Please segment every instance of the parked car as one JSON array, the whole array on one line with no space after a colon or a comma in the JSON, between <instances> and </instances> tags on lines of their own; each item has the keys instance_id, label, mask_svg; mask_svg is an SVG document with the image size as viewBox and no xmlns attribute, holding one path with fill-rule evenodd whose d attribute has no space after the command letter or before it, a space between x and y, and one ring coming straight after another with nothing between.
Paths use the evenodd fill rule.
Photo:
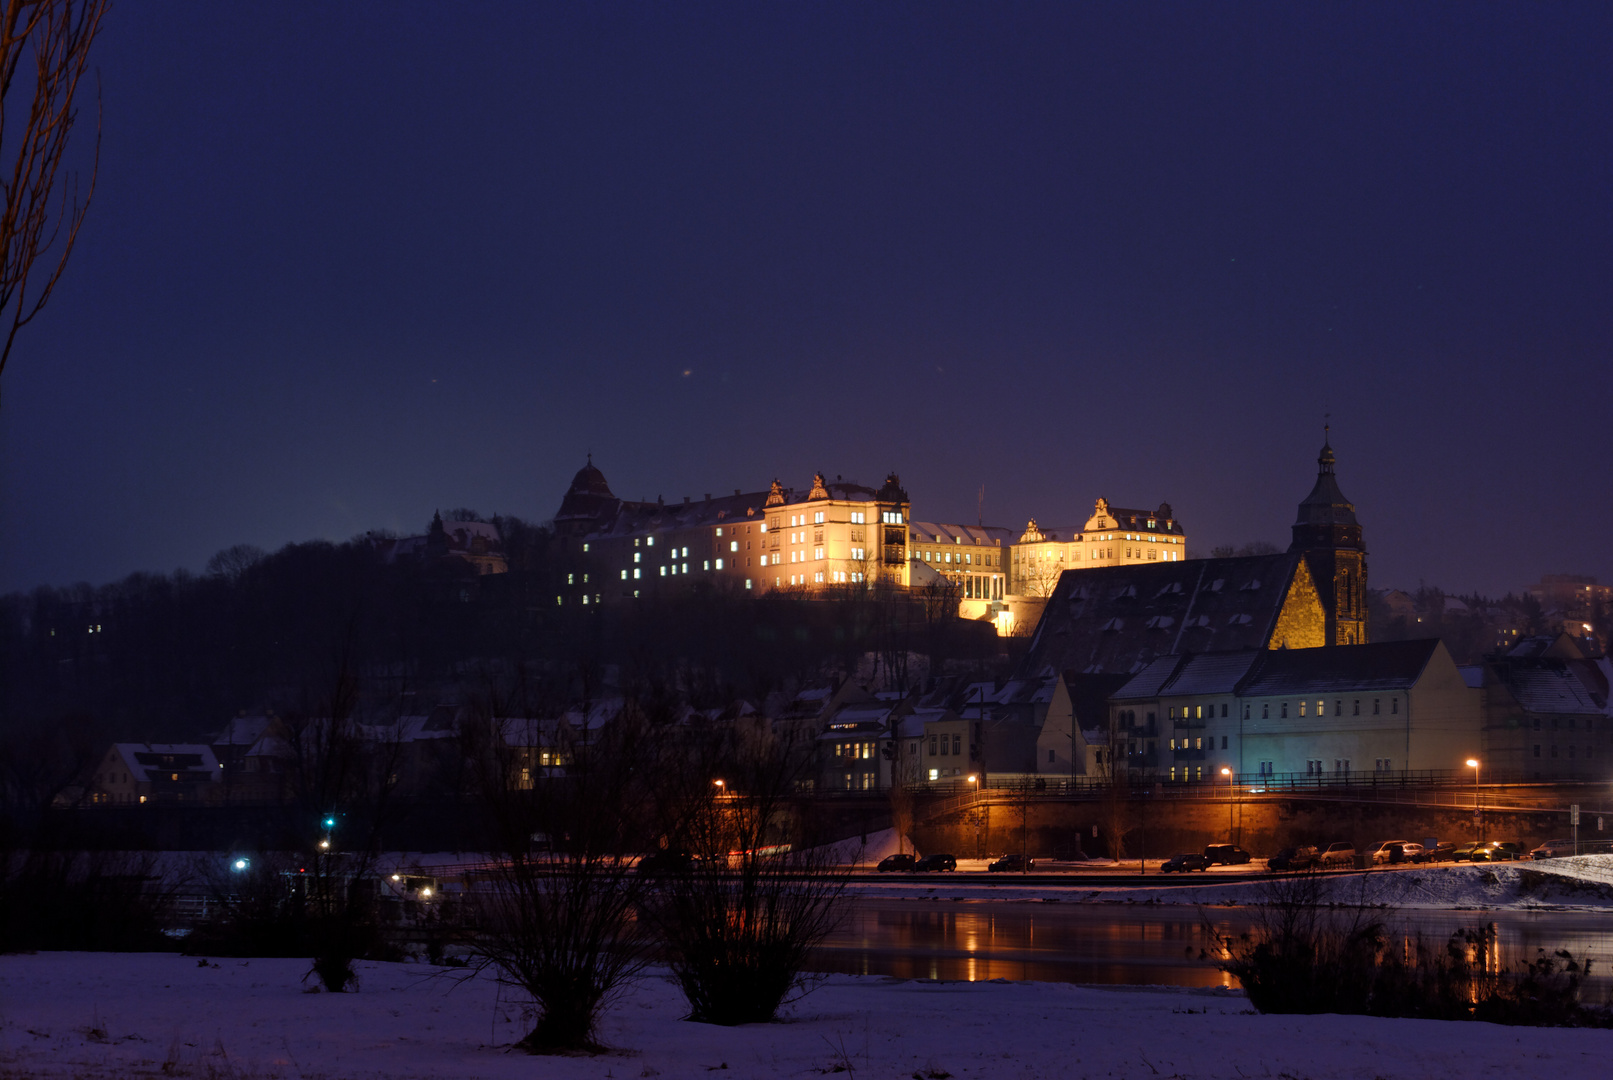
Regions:
<instances>
[{"instance_id":1,"label":"parked car","mask_svg":"<svg viewBox=\"0 0 1613 1080\"><path fill-rule=\"evenodd\" d=\"M910 871L914 869L916 860L914 855L905 853L893 854L882 859L876 868L877 872L893 872Z\"/></svg>"},{"instance_id":2,"label":"parked car","mask_svg":"<svg viewBox=\"0 0 1613 1080\"><path fill-rule=\"evenodd\" d=\"M1354 864L1355 856L1355 850L1352 844L1344 842L1332 843L1319 857L1318 862L1325 868L1347 867Z\"/></svg>"},{"instance_id":3,"label":"parked car","mask_svg":"<svg viewBox=\"0 0 1613 1080\"><path fill-rule=\"evenodd\" d=\"M1567 856L1575 853L1575 845L1571 839L1555 839L1549 840L1530 851L1530 858L1537 860Z\"/></svg>"},{"instance_id":4,"label":"parked car","mask_svg":"<svg viewBox=\"0 0 1613 1080\"><path fill-rule=\"evenodd\" d=\"M1374 865L1387 863L1391 861L1402 861L1399 859L1391 859L1395 853L1394 849L1398 849L1403 858L1404 848L1408 841L1393 840L1381 842L1369 849L1370 860Z\"/></svg>"},{"instance_id":5,"label":"parked car","mask_svg":"<svg viewBox=\"0 0 1613 1080\"><path fill-rule=\"evenodd\" d=\"M1410 841L1385 841L1375 847L1370 853L1372 865L1397 864L1418 861L1417 856L1425 849L1422 844Z\"/></svg>"},{"instance_id":6,"label":"parked car","mask_svg":"<svg viewBox=\"0 0 1613 1080\"><path fill-rule=\"evenodd\" d=\"M1194 870L1207 871L1211 863L1203 853L1177 853L1163 863L1161 867L1161 873L1176 872L1186 872Z\"/></svg>"},{"instance_id":7,"label":"parked car","mask_svg":"<svg viewBox=\"0 0 1613 1080\"><path fill-rule=\"evenodd\" d=\"M989 872L1010 871L1014 872L1034 870L1034 860L1021 853L1008 853L990 863L987 868Z\"/></svg>"},{"instance_id":8,"label":"parked car","mask_svg":"<svg viewBox=\"0 0 1613 1080\"><path fill-rule=\"evenodd\" d=\"M1274 871L1291 871L1309 869L1317 864L1318 850L1315 846L1303 845L1284 848L1266 861L1268 869Z\"/></svg>"},{"instance_id":9,"label":"parked car","mask_svg":"<svg viewBox=\"0 0 1613 1080\"><path fill-rule=\"evenodd\" d=\"M950 854L936 853L925 856L917 861L913 867L914 872L931 872L956 871L957 867L956 857Z\"/></svg>"},{"instance_id":10,"label":"parked car","mask_svg":"<svg viewBox=\"0 0 1613 1080\"><path fill-rule=\"evenodd\" d=\"M1436 843L1424 844L1421 850L1414 854L1412 861L1418 863L1428 863L1446 861L1452 861L1457 847L1454 843Z\"/></svg>"},{"instance_id":11,"label":"parked car","mask_svg":"<svg viewBox=\"0 0 1613 1080\"><path fill-rule=\"evenodd\" d=\"M1468 861L1474 850L1483 845L1475 842L1460 845L1454 848L1451 854L1452 861Z\"/></svg>"},{"instance_id":12,"label":"parked car","mask_svg":"<svg viewBox=\"0 0 1613 1080\"><path fill-rule=\"evenodd\" d=\"M1527 857L1522 844L1514 842L1491 841L1475 847L1469 856L1469 860L1475 862L1485 861L1489 862L1510 861Z\"/></svg>"},{"instance_id":13,"label":"parked car","mask_svg":"<svg viewBox=\"0 0 1613 1080\"><path fill-rule=\"evenodd\" d=\"M1234 844L1212 844L1205 847L1203 854L1211 865L1240 865L1249 863L1252 857L1249 852Z\"/></svg>"}]
</instances>

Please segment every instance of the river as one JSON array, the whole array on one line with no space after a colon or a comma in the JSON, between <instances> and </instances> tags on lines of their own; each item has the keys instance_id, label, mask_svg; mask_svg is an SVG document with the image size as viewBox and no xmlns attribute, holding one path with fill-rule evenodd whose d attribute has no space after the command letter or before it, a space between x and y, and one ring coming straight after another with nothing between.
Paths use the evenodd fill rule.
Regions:
<instances>
[{"instance_id":1,"label":"river","mask_svg":"<svg viewBox=\"0 0 1613 1080\"><path fill-rule=\"evenodd\" d=\"M1215 968L1216 943L1195 908L995 901L965 902L854 898L841 928L814 953L811 966L820 971L968 981L1003 979L1114 985L1235 986L1237 981ZM1586 1000L1601 1002L1613 989L1613 915L1581 912L1455 911L1408 910L1387 914L1390 924L1441 945L1455 929L1496 923L1502 963L1514 970L1543 949L1567 948L1576 955L1596 958ZM1204 912L1218 934L1235 936L1252 929L1254 915L1248 909L1212 908Z\"/></svg>"}]
</instances>

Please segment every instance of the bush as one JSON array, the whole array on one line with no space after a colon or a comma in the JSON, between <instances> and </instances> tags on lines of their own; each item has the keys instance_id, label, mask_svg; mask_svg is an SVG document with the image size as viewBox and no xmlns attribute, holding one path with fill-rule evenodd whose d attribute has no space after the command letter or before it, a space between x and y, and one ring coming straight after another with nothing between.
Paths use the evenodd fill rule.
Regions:
<instances>
[{"instance_id":1,"label":"bush","mask_svg":"<svg viewBox=\"0 0 1613 1080\"><path fill-rule=\"evenodd\" d=\"M1264 1013L1331 1013L1456 1020L1470 1019L1512 1025L1613 1027L1613 1008L1583 1004L1581 994L1591 961L1576 959L1565 950L1541 954L1515 974L1501 965L1496 926L1458 929L1438 948L1419 935L1392 934L1379 911L1363 905L1332 906L1322 903L1323 879L1310 873L1268 884L1254 931L1237 939L1221 939L1227 956L1218 967L1239 979L1255 1008Z\"/></svg>"},{"instance_id":2,"label":"bush","mask_svg":"<svg viewBox=\"0 0 1613 1080\"><path fill-rule=\"evenodd\" d=\"M99 950L136 951L172 948L162 931L171 907L172 894L155 873L155 857L145 854L21 851L0 853L0 952L35 950Z\"/></svg>"}]
</instances>

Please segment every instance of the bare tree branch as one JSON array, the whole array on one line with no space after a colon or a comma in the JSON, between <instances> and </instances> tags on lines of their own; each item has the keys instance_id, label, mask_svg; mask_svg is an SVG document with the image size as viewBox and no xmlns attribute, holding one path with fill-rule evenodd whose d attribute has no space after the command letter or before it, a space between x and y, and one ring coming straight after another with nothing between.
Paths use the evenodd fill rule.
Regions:
<instances>
[{"instance_id":1,"label":"bare tree branch","mask_svg":"<svg viewBox=\"0 0 1613 1080\"><path fill-rule=\"evenodd\" d=\"M89 179L81 189L79 173L63 170L70 138L79 117L75 99L88 67L89 52L102 27L110 0L5 0L0 21L0 190L5 198L0 214L0 327L4 327L0 356L2 374L18 332L43 310L64 271L95 190L99 166L101 118L99 85L96 94L96 133ZM31 60L35 80L25 111L13 108L12 84L25 57Z\"/></svg>"}]
</instances>

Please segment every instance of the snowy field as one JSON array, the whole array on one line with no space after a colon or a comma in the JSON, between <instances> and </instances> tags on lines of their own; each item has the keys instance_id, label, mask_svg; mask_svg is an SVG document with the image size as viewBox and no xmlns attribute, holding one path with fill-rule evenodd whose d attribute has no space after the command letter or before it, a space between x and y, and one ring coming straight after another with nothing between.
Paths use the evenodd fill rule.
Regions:
<instances>
[{"instance_id":1,"label":"snowy field","mask_svg":"<svg viewBox=\"0 0 1613 1080\"><path fill-rule=\"evenodd\" d=\"M0 957L0 1077L401 1078L664 1078L857 1076L943 1080L948 1077L1237 1078L1604 1078L1613 1060L1613 1031L1521 1029L1481 1024L1330 1016L1272 1017L1253 1015L1238 992L1098 989L1051 983L941 983L833 976L792 1008L788 1022L726 1029L684 1022L681 997L669 983L652 974L627 993L607 1017L600 1033L610 1052L596 1056L534 1058L508 1048L524 1032L520 1007L487 978L457 984L422 964L363 964L360 992L342 995L304 992L305 962L290 960L213 961L165 954L38 954Z\"/></svg>"}]
</instances>

